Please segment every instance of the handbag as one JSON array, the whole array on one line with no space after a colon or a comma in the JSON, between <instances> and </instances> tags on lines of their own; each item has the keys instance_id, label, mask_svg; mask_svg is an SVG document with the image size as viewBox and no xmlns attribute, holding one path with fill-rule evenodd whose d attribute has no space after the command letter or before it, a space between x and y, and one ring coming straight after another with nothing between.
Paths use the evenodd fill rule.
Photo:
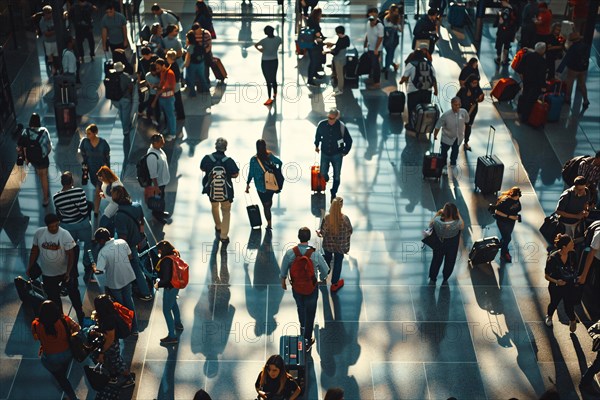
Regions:
<instances>
[{"instance_id":1,"label":"handbag","mask_svg":"<svg viewBox=\"0 0 600 400\"><path fill-rule=\"evenodd\" d=\"M540 232L549 244L553 244L555 239L558 234L565 234L565 228L563 224L559 220L558 216L554 212L550 216L546 217L542 225L539 229Z\"/></svg>"},{"instance_id":2,"label":"handbag","mask_svg":"<svg viewBox=\"0 0 600 400\"><path fill-rule=\"evenodd\" d=\"M35 280L42 276L42 270L40 265L36 262L37 263L34 263L30 270L30 274L29 277L33 280Z\"/></svg>"},{"instance_id":3,"label":"handbag","mask_svg":"<svg viewBox=\"0 0 600 400\"><path fill-rule=\"evenodd\" d=\"M594 324L588 328L588 332L589 334L592 338L593 342L592 347L592 351L597 352L600 350L600 321Z\"/></svg>"},{"instance_id":4,"label":"handbag","mask_svg":"<svg viewBox=\"0 0 600 400\"><path fill-rule=\"evenodd\" d=\"M100 391L106 387L108 383L110 378L108 372L104 369L100 363L99 363L92 367L88 365L84 366L84 372L87 379L91 387L96 391Z\"/></svg>"},{"instance_id":5,"label":"handbag","mask_svg":"<svg viewBox=\"0 0 600 400\"><path fill-rule=\"evenodd\" d=\"M438 235L433 227L429 227L429 228L423 231L424 237L422 240L422 243L427 246L434 250L438 249L442 244L442 242Z\"/></svg>"},{"instance_id":6,"label":"handbag","mask_svg":"<svg viewBox=\"0 0 600 400\"><path fill-rule=\"evenodd\" d=\"M78 362L82 362L88 357L91 352L91 348L87 345L87 339L85 335L81 330L78 332L72 332L65 319L61 317L61 320L65 327L68 337L69 347L74 359Z\"/></svg>"},{"instance_id":7,"label":"handbag","mask_svg":"<svg viewBox=\"0 0 600 400\"><path fill-rule=\"evenodd\" d=\"M279 187L275 174L273 172L266 170L261 161L257 156L256 158L264 174L264 181L266 190L271 190L277 192L280 190Z\"/></svg>"}]
</instances>

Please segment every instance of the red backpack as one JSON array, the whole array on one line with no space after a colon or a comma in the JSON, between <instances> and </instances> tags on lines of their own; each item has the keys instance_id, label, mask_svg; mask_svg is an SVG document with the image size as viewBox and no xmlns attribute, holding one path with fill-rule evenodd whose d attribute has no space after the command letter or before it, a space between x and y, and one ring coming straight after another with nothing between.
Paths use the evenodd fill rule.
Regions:
<instances>
[{"instance_id":1,"label":"red backpack","mask_svg":"<svg viewBox=\"0 0 600 400\"><path fill-rule=\"evenodd\" d=\"M179 257L175 255L170 255L165 257L172 259L172 276L170 282L173 288L179 289L183 289L188 285L189 281L189 265L186 263Z\"/></svg>"},{"instance_id":2,"label":"red backpack","mask_svg":"<svg viewBox=\"0 0 600 400\"><path fill-rule=\"evenodd\" d=\"M311 257L315 250L314 248L309 248L304 255L301 254L298 246L294 246L293 250L296 257L292 263L290 270L290 280L294 291L302 295L311 295L317 286L317 279L314 270L314 265L311 259Z\"/></svg>"}]
</instances>

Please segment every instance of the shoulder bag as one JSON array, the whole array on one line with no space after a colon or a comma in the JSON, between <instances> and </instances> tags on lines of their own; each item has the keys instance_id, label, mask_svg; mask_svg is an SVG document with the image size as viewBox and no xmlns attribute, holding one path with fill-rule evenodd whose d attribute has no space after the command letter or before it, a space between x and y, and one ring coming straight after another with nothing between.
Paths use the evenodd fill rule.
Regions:
<instances>
[{"instance_id":1,"label":"shoulder bag","mask_svg":"<svg viewBox=\"0 0 600 400\"><path fill-rule=\"evenodd\" d=\"M279 187L277 180L274 173L268 170L266 170L260 159L256 156L256 158L264 174L264 179L265 187L267 190L271 190L277 192L280 190Z\"/></svg>"}]
</instances>

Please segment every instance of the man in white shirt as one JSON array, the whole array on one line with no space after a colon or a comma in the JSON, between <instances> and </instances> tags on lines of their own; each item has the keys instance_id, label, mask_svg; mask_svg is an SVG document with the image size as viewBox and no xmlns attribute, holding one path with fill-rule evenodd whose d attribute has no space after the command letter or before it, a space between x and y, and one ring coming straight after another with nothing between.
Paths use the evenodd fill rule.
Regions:
<instances>
[{"instance_id":1,"label":"man in white shirt","mask_svg":"<svg viewBox=\"0 0 600 400\"><path fill-rule=\"evenodd\" d=\"M465 125L469 122L470 118L468 113L465 109L461 108L461 101L459 97L454 97L451 101L451 109L443 113L436 123L434 134L434 140L437 139L440 128L442 129L441 146L441 155L445 164L447 160L448 151L451 147L450 163L451 167L455 167L457 162L458 153L458 149L464 138ZM447 167L444 165L443 174L447 175Z\"/></svg>"},{"instance_id":2,"label":"man in white shirt","mask_svg":"<svg viewBox=\"0 0 600 400\"><path fill-rule=\"evenodd\" d=\"M159 196L161 205L160 208L152 211L154 217L161 222L165 223L170 216L168 212L164 211L165 186L170 182L170 175L168 161L166 154L162 149L165 144L165 140L162 134L154 134L151 138L151 145L146 154L154 153L156 156L151 155L146 158L148 168L152 182L152 186L154 189L154 195Z\"/></svg>"},{"instance_id":3,"label":"man in white shirt","mask_svg":"<svg viewBox=\"0 0 600 400\"><path fill-rule=\"evenodd\" d=\"M132 324L132 334L137 337L138 331L138 325L134 302L132 296L132 287L131 283L136 279L134 271L131 264L132 254L129 246L125 240L112 238L109 231L105 228L98 228L94 235L95 241L99 244L100 248L97 261L97 267L105 272L107 293L111 295L115 301L134 311L134 316Z\"/></svg>"},{"instance_id":4,"label":"man in white shirt","mask_svg":"<svg viewBox=\"0 0 600 400\"><path fill-rule=\"evenodd\" d=\"M170 12L163 9L161 7L158 3L154 3L151 9L153 15L154 13L154 18L156 22L159 22L163 29L163 36L166 35L166 32L168 25L178 25L179 21L175 15Z\"/></svg>"},{"instance_id":5,"label":"man in white shirt","mask_svg":"<svg viewBox=\"0 0 600 400\"><path fill-rule=\"evenodd\" d=\"M368 55L371 67L371 77L374 84L367 89L376 89L380 88L380 81L381 69L379 61L379 53L383 42L384 30L383 24L378 20L376 12L369 14L365 38L364 42L364 46L367 50Z\"/></svg>"}]
</instances>

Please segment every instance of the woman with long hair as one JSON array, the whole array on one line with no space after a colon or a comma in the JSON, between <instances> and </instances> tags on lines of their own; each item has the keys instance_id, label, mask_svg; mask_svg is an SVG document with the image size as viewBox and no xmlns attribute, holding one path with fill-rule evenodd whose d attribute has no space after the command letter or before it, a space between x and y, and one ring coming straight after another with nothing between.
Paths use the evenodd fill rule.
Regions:
<instances>
[{"instance_id":1,"label":"woman with long hair","mask_svg":"<svg viewBox=\"0 0 600 400\"><path fill-rule=\"evenodd\" d=\"M41 121L40 116L36 113L32 113L29 122L28 127L24 129L18 141L18 151L24 158L24 159L34 167L40 180L43 198L42 207L47 207L50 201L48 169L49 167L49 155L52 150L52 144L49 132L47 128L41 126ZM35 142L39 143L36 147L30 145Z\"/></svg>"},{"instance_id":2,"label":"woman with long hair","mask_svg":"<svg viewBox=\"0 0 600 400\"><path fill-rule=\"evenodd\" d=\"M264 105L269 106L276 100L277 92L278 50L282 43L282 39L278 36L275 36L273 26L268 25L264 28L265 38L264 38L254 45L257 50L262 53L261 62L261 69L267 85L268 98ZM270 96L273 91L273 97Z\"/></svg>"},{"instance_id":3,"label":"woman with long hair","mask_svg":"<svg viewBox=\"0 0 600 400\"><path fill-rule=\"evenodd\" d=\"M162 309L168 330L168 335L164 338L159 339L161 344L176 344L180 341L176 335L176 331L183 331L184 328L181 319L180 311L177 302L179 289L173 287L171 283L171 279L173 275L173 256L179 257L179 253L169 241L163 240L156 245L157 252L160 259L156 267L159 274L159 278L155 284L155 289L163 288L163 300Z\"/></svg>"},{"instance_id":4,"label":"woman with long hair","mask_svg":"<svg viewBox=\"0 0 600 400\"><path fill-rule=\"evenodd\" d=\"M479 80L476 75L472 74L466 80L465 86L460 88L456 95L461 101L461 107L465 109L469 114L469 122L465 125L464 138L464 149L470 151L471 147L468 145L473 123L478 111L478 104L484 100L484 94L479 84Z\"/></svg>"},{"instance_id":5,"label":"woman with long hair","mask_svg":"<svg viewBox=\"0 0 600 400\"><path fill-rule=\"evenodd\" d=\"M264 212L268 230L272 229L272 218L271 209L273 200L273 196L276 192L274 190L266 189L264 177L266 171L272 172L276 169L281 169L282 161L268 150L265 139L259 139L256 143L257 154L251 158L245 193L249 193L250 183L254 179L256 190L263 206Z\"/></svg>"},{"instance_id":6,"label":"woman with long hair","mask_svg":"<svg viewBox=\"0 0 600 400\"><path fill-rule=\"evenodd\" d=\"M472 57L464 66L461 71L459 77L459 82L461 87L465 87L467 78L473 75L480 81L480 74L478 68L478 58Z\"/></svg>"},{"instance_id":7,"label":"woman with long hair","mask_svg":"<svg viewBox=\"0 0 600 400\"><path fill-rule=\"evenodd\" d=\"M255 388L260 399L270 400L273 399L279 399L294 400L300 395L301 389L291 375L287 373L283 359L279 354L270 356L262 370L258 376L255 384Z\"/></svg>"},{"instance_id":8,"label":"woman with long hair","mask_svg":"<svg viewBox=\"0 0 600 400\"><path fill-rule=\"evenodd\" d=\"M314 30L314 39L315 43L314 48L308 49L309 63L308 69L307 84L311 86L317 86L316 80L318 71L322 69L322 65L324 61L323 48L323 37L320 24L322 17L322 9L316 6L312 11L306 22L307 27Z\"/></svg>"},{"instance_id":9,"label":"woman with long hair","mask_svg":"<svg viewBox=\"0 0 600 400\"><path fill-rule=\"evenodd\" d=\"M384 69L386 76L391 65L396 72L400 66L394 62L395 51L399 43L399 32L402 32L403 22L403 11L400 10L400 5L392 4L386 12L383 19L384 31L383 46L386 52L384 64Z\"/></svg>"},{"instance_id":10,"label":"woman with long hair","mask_svg":"<svg viewBox=\"0 0 600 400\"><path fill-rule=\"evenodd\" d=\"M73 357L69 345L69 338L71 333L80 331L80 326L69 317L61 312L58 306L52 300L47 300L42 303L39 312L39 317L35 318L31 327L33 336L35 340L39 340L41 344L40 352L42 365L52 374L66 395L65 399L72 400L77 400L77 397L67 375L70 364Z\"/></svg>"},{"instance_id":11,"label":"woman with long hair","mask_svg":"<svg viewBox=\"0 0 600 400\"><path fill-rule=\"evenodd\" d=\"M455 204L451 203L446 203L443 208L438 211L430 223L441 242L441 245L433 249L433 255L429 271L430 284L435 285L435 284L442 262L444 263L442 285L447 285L454 268L458 252L460 241L460 234L464 227L464 222Z\"/></svg>"},{"instance_id":12,"label":"woman with long hair","mask_svg":"<svg viewBox=\"0 0 600 400\"><path fill-rule=\"evenodd\" d=\"M508 247L512 237L511 237L516 221L520 219L521 204L519 199L522 195L521 191L519 187L514 187L501 194L496 203L495 215L497 224L501 237L501 244L500 255L501 259L508 263L512 262L512 258L509 252Z\"/></svg>"},{"instance_id":13,"label":"woman with long hair","mask_svg":"<svg viewBox=\"0 0 600 400\"><path fill-rule=\"evenodd\" d=\"M101 167L106 166L110 169L110 146L106 140L98 135L99 131L96 124L89 124L86 129L86 137L81 140L79 147L79 152L83 158L82 168L87 171L88 176L95 189L94 206L94 213L96 216L99 212L100 200L101 184L98 178L97 174Z\"/></svg>"},{"instance_id":14,"label":"woman with long hair","mask_svg":"<svg viewBox=\"0 0 600 400\"><path fill-rule=\"evenodd\" d=\"M121 318L113 305L113 300L108 294L100 294L94 300L94 306L95 310L92 315L98 327L98 331L104 335L104 344L99 350L92 355L94 362L102 364L108 371L111 378L110 384L120 384L122 388L130 387L135 385L135 379L130 373L120 352L120 344L116 332L118 322L117 318Z\"/></svg>"},{"instance_id":15,"label":"woman with long hair","mask_svg":"<svg viewBox=\"0 0 600 400\"><path fill-rule=\"evenodd\" d=\"M205 93L209 91L210 85L207 78L206 70L207 66L204 47L196 41L196 31L190 30L186 35L187 51L185 57L184 66L187 71L186 78L188 86L188 94L191 98L196 96L196 87L201 93Z\"/></svg>"},{"instance_id":16,"label":"woman with long hair","mask_svg":"<svg viewBox=\"0 0 600 400\"><path fill-rule=\"evenodd\" d=\"M112 232L113 230L113 224L112 220L118 209L118 205L112 200L112 188L123 185L118 176L107 166L102 166L98 171L96 175L100 183L100 191L99 195L101 199L105 199L108 203L99 222L99 226L105 227ZM98 218L98 213L95 212L94 216Z\"/></svg>"},{"instance_id":17,"label":"woman with long hair","mask_svg":"<svg viewBox=\"0 0 600 400\"><path fill-rule=\"evenodd\" d=\"M545 279L550 282L548 288L550 296L550 302L547 308L547 314L545 317L545 325L551 328L553 315L562 299L565 311L570 321L570 332L575 332L577 327L577 322L574 310L574 306L576 302L576 284L578 272L574 250L574 243L571 237L565 234L558 234L554 241L554 245L557 250L550 253L547 259L545 270Z\"/></svg>"},{"instance_id":18,"label":"woman with long hair","mask_svg":"<svg viewBox=\"0 0 600 400\"><path fill-rule=\"evenodd\" d=\"M328 265L330 265L333 257L333 271L331 281L331 292L334 293L344 286L344 280L340 278L344 256L350 250L350 237L353 231L351 223L347 215L342 213L343 202L343 198L336 197L332 200L329 212L323 219L320 228L317 232L318 236L323 238L322 246L324 251L324 258Z\"/></svg>"}]
</instances>

